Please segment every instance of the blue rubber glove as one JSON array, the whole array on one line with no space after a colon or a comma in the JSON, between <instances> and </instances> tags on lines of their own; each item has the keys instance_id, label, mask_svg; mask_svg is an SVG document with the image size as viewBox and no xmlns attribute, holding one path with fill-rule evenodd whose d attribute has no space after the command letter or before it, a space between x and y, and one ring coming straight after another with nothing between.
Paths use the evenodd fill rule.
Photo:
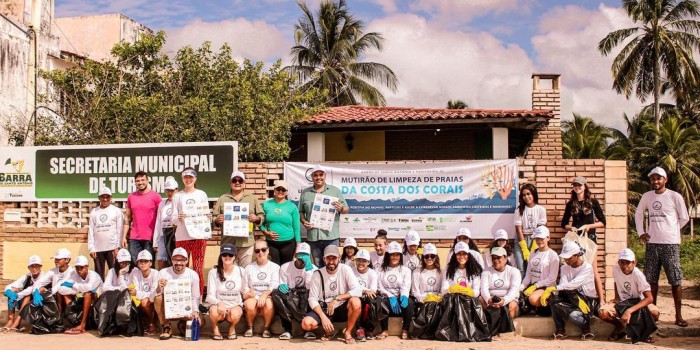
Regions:
<instances>
[{"instance_id":1,"label":"blue rubber glove","mask_svg":"<svg viewBox=\"0 0 700 350\"><path fill-rule=\"evenodd\" d=\"M35 289L33 293L33 300L32 304L35 306L39 307L43 306L43 297L40 292L39 289Z\"/></svg>"},{"instance_id":2,"label":"blue rubber glove","mask_svg":"<svg viewBox=\"0 0 700 350\"><path fill-rule=\"evenodd\" d=\"M400 304L401 308L406 308L408 305L408 301L409 301L407 296L403 295L401 295L399 301L400 299Z\"/></svg>"},{"instance_id":3,"label":"blue rubber glove","mask_svg":"<svg viewBox=\"0 0 700 350\"><path fill-rule=\"evenodd\" d=\"M7 298L11 300L15 300L15 302L18 298L18 294L10 289L6 290L5 290L4 294Z\"/></svg>"},{"instance_id":4,"label":"blue rubber glove","mask_svg":"<svg viewBox=\"0 0 700 350\"><path fill-rule=\"evenodd\" d=\"M400 314L401 313L401 309L399 305L398 301L396 297L390 297L389 300L392 312L396 314Z\"/></svg>"},{"instance_id":5,"label":"blue rubber glove","mask_svg":"<svg viewBox=\"0 0 700 350\"><path fill-rule=\"evenodd\" d=\"M65 287L72 288L75 283L75 282L66 281L62 283L61 286Z\"/></svg>"},{"instance_id":6,"label":"blue rubber glove","mask_svg":"<svg viewBox=\"0 0 700 350\"><path fill-rule=\"evenodd\" d=\"M289 291L290 290L288 285L286 284L280 284L278 288L279 291L284 294L287 294Z\"/></svg>"},{"instance_id":7,"label":"blue rubber glove","mask_svg":"<svg viewBox=\"0 0 700 350\"><path fill-rule=\"evenodd\" d=\"M97 290L95 289L94 289L90 292L93 294L97 294Z\"/></svg>"},{"instance_id":8,"label":"blue rubber glove","mask_svg":"<svg viewBox=\"0 0 700 350\"><path fill-rule=\"evenodd\" d=\"M300 259L305 262L305 271L309 271L313 269L313 264L311 260L310 255L305 253L298 253L297 256Z\"/></svg>"}]
</instances>

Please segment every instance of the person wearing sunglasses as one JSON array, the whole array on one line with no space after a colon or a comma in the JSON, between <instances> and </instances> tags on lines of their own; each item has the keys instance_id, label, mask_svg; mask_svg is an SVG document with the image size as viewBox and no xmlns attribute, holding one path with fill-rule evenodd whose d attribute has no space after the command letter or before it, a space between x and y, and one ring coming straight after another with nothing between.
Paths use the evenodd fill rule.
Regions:
<instances>
[{"instance_id":1,"label":"person wearing sunglasses","mask_svg":"<svg viewBox=\"0 0 700 350\"><path fill-rule=\"evenodd\" d=\"M287 199L287 195L289 187L286 181L282 180L275 180L274 185L274 197L262 203L265 219L265 223L260 226L261 230L265 236L270 250L270 260L280 265L290 262L294 259L297 244L301 241L299 212L297 206Z\"/></svg>"},{"instance_id":2,"label":"person wearing sunglasses","mask_svg":"<svg viewBox=\"0 0 700 350\"><path fill-rule=\"evenodd\" d=\"M420 267L413 271L412 276L412 283L411 294L417 301L417 302L422 304L423 300L430 294L437 295L441 295L442 282L442 278L440 266L440 260L437 254L437 249L435 245L430 242L423 247L423 254L421 258L421 262Z\"/></svg>"},{"instance_id":3,"label":"person wearing sunglasses","mask_svg":"<svg viewBox=\"0 0 700 350\"><path fill-rule=\"evenodd\" d=\"M271 333L269 329L275 312L273 303L270 295L273 290L278 288L279 284L280 266L269 260L269 248L266 240L256 240L254 246L255 260L245 267L244 279L247 291L244 295L244 307L246 316L247 328L244 334L245 337L252 337L254 320L258 315L262 315L264 319L264 329L262 335L263 338L271 338Z\"/></svg>"},{"instance_id":4,"label":"person wearing sunglasses","mask_svg":"<svg viewBox=\"0 0 700 350\"><path fill-rule=\"evenodd\" d=\"M222 236L221 240L221 244L233 244L237 250L237 261L238 265L244 268L254 260L254 254L253 254L255 239L254 233L255 225L262 225L265 221L265 214L257 197L254 193L246 190L246 177L244 173L240 171L234 171L231 175L229 183L231 190L218 198L213 210L213 219L216 226L223 228L224 216L224 203L230 202L239 203L247 203L249 212L248 217L249 225L247 237L242 237Z\"/></svg>"},{"instance_id":5,"label":"person wearing sunglasses","mask_svg":"<svg viewBox=\"0 0 700 350\"><path fill-rule=\"evenodd\" d=\"M216 266L210 270L208 277L207 301L211 304L209 311L209 317L212 323L212 340L222 340L224 339L219 330L218 324L225 320L229 322L229 326L227 339L232 340L237 338L235 327L241 318L243 313L243 294L246 288L244 284L243 275L243 269L235 265L236 253L236 248L231 244L222 244L220 250L220 254Z\"/></svg>"}]
</instances>

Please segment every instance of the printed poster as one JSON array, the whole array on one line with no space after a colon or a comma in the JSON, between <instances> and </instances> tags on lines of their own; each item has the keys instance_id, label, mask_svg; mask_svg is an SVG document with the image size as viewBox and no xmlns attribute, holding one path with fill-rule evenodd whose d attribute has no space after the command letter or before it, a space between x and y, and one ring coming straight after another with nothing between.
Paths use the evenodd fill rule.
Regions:
<instances>
[{"instance_id":1,"label":"printed poster","mask_svg":"<svg viewBox=\"0 0 700 350\"><path fill-rule=\"evenodd\" d=\"M316 193L309 222L316 228L326 231L332 230L336 214L336 208L331 204L339 200L339 198Z\"/></svg>"},{"instance_id":2,"label":"printed poster","mask_svg":"<svg viewBox=\"0 0 700 350\"><path fill-rule=\"evenodd\" d=\"M225 202L223 210L224 219L223 228L223 236L240 237L248 237L251 223L248 221L249 215L249 204L247 203Z\"/></svg>"},{"instance_id":3,"label":"printed poster","mask_svg":"<svg viewBox=\"0 0 700 350\"><path fill-rule=\"evenodd\" d=\"M174 319L188 317L193 313L192 306L191 280L187 279L180 279L176 280L169 280L164 289L164 297L165 319Z\"/></svg>"},{"instance_id":4,"label":"printed poster","mask_svg":"<svg viewBox=\"0 0 700 350\"><path fill-rule=\"evenodd\" d=\"M210 218L210 212L208 204L207 202L202 203L190 198L186 200L183 206L183 212L185 215L184 223L187 229L189 235L196 239L207 239L211 238L212 234Z\"/></svg>"}]
</instances>

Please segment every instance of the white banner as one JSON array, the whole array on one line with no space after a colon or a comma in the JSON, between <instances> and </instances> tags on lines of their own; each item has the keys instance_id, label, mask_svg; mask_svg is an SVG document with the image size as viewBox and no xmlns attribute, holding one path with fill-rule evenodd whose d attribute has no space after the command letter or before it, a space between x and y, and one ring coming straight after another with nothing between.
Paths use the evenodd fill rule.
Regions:
<instances>
[{"instance_id":1,"label":"white banner","mask_svg":"<svg viewBox=\"0 0 700 350\"><path fill-rule=\"evenodd\" d=\"M494 231L501 228L506 230L511 238L515 237L514 216L518 201L518 179L517 160L500 160L496 161L468 161L457 163L373 164L322 164L327 170L326 183L336 186L341 190L350 208L350 213L340 216L341 237L374 238L378 229L385 229L391 238L403 238L409 229L416 230L422 238L441 239L452 239L461 227L469 228L474 238L491 239ZM285 163L284 178L289 184L289 199L298 203L302 189L312 186L311 175L312 163Z\"/></svg>"}]
</instances>

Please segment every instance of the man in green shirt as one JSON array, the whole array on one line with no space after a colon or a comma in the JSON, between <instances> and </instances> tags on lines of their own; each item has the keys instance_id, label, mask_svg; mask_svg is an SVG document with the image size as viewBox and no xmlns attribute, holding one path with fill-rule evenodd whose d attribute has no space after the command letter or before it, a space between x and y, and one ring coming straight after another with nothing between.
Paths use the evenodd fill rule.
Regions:
<instances>
[{"instance_id":1,"label":"man in green shirt","mask_svg":"<svg viewBox=\"0 0 700 350\"><path fill-rule=\"evenodd\" d=\"M215 225L223 229L224 215L223 216L224 203L229 202L244 203L248 203L249 207L249 214L248 219L250 223L248 237L237 237L223 236L223 230L222 235L221 244L229 243L235 245L237 249L237 257L238 265L243 268L249 264L252 260L255 240L254 233L254 228L255 224L263 224L265 215L258 199L253 193L245 190L245 174L239 171L234 171L231 175L230 183L231 191L219 197L213 211Z\"/></svg>"},{"instance_id":2,"label":"man in green shirt","mask_svg":"<svg viewBox=\"0 0 700 350\"><path fill-rule=\"evenodd\" d=\"M340 190L335 186L326 184L326 170L321 165L317 165L312 170L312 176L313 186L304 189L301 193L299 203L300 220L307 231L307 241L311 247L312 256L317 267L324 267L323 257L323 253L326 246L333 245L338 246L340 237L339 226L339 215L349 213L349 207ZM332 230L327 231L316 228L309 222L316 193L338 198L338 200L331 203L335 208L336 212Z\"/></svg>"}]
</instances>

